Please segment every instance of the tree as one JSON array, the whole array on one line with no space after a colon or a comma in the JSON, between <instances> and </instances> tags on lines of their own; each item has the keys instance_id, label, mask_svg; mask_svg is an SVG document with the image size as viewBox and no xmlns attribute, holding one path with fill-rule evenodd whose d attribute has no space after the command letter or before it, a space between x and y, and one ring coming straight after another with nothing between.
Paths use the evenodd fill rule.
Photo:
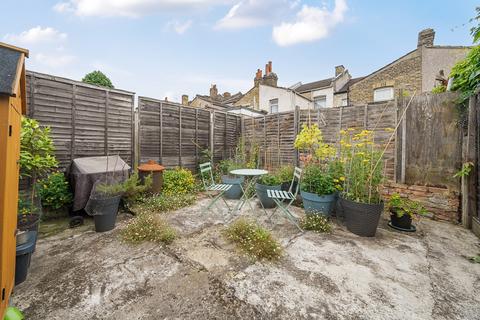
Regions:
<instances>
[{"instance_id":1,"label":"tree","mask_svg":"<svg viewBox=\"0 0 480 320\"><path fill-rule=\"evenodd\" d=\"M114 87L111 81L105 74L100 71L96 70L85 75L85 76L82 80L82 82L100 86L113 89Z\"/></svg>"}]
</instances>

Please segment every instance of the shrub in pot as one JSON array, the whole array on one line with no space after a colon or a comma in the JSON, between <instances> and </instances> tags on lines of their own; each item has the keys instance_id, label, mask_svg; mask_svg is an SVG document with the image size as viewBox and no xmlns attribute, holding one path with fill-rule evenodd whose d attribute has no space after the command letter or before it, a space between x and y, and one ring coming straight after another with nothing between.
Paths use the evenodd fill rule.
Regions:
<instances>
[{"instance_id":1,"label":"shrub in pot","mask_svg":"<svg viewBox=\"0 0 480 320\"><path fill-rule=\"evenodd\" d=\"M95 229L96 232L105 232L114 229L120 202L125 190L124 182L116 181L114 177L107 177L106 179L97 181L94 185L89 199L85 208L85 211L90 215L94 217Z\"/></svg>"},{"instance_id":2,"label":"shrub in pot","mask_svg":"<svg viewBox=\"0 0 480 320\"><path fill-rule=\"evenodd\" d=\"M229 184L233 186L230 189L224 193L224 197L228 199L240 199L243 194L242 191L241 185L244 181L244 177L232 175L231 176L230 171L242 168L246 166L236 163L232 158L227 160L223 160L219 162L218 168L220 172L221 176L221 182L224 184Z\"/></svg>"},{"instance_id":3,"label":"shrub in pot","mask_svg":"<svg viewBox=\"0 0 480 320\"><path fill-rule=\"evenodd\" d=\"M336 200L336 193L337 191L336 184L332 175L326 172L318 165L311 164L305 168L303 175L300 192L302 197L304 207L306 214L321 214L329 216L331 213Z\"/></svg>"},{"instance_id":4,"label":"shrub in pot","mask_svg":"<svg viewBox=\"0 0 480 320\"><path fill-rule=\"evenodd\" d=\"M279 179L281 182L281 190L286 191L288 191L293 180L294 170L294 166L287 165L289 166L283 166L278 170L277 175ZM292 189L295 190L296 188L296 180L294 185Z\"/></svg>"},{"instance_id":5,"label":"shrub in pot","mask_svg":"<svg viewBox=\"0 0 480 320\"><path fill-rule=\"evenodd\" d=\"M415 229L412 225L412 220L415 214L424 215L428 213L426 209L419 203L402 197L398 194L393 194L388 201L387 206L390 212L391 218L391 224L394 228L406 231L415 231Z\"/></svg>"},{"instance_id":6,"label":"shrub in pot","mask_svg":"<svg viewBox=\"0 0 480 320\"><path fill-rule=\"evenodd\" d=\"M264 208L274 208L276 204L273 200L268 197L267 190L281 190L281 184L282 182L277 175L273 174L268 174L260 177L257 182L255 186L256 194L261 203Z\"/></svg>"},{"instance_id":7,"label":"shrub in pot","mask_svg":"<svg viewBox=\"0 0 480 320\"><path fill-rule=\"evenodd\" d=\"M372 131L364 130L358 133L353 129L341 130L341 139L340 143L341 147L341 160L344 164L346 178L343 191L339 200L339 206L342 210L345 216L347 228L351 232L360 236L372 237L375 236L381 214L383 212L384 204L380 196L379 187L383 179L382 153L378 151L374 143L374 136Z\"/></svg>"}]
</instances>

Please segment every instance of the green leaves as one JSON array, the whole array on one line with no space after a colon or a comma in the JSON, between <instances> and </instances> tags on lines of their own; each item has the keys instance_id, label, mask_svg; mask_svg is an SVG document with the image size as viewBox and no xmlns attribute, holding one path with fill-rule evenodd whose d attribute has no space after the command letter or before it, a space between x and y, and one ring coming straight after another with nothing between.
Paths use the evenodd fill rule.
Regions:
<instances>
[{"instance_id":1,"label":"green leaves","mask_svg":"<svg viewBox=\"0 0 480 320\"><path fill-rule=\"evenodd\" d=\"M412 217L416 214L421 215L425 215L429 212L419 203L415 201L406 198L402 198L400 195L395 193L390 198L387 204L388 209L393 213L399 218L400 218L407 214Z\"/></svg>"},{"instance_id":2,"label":"green leaves","mask_svg":"<svg viewBox=\"0 0 480 320\"><path fill-rule=\"evenodd\" d=\"M22 175L36 178L49 172L54 168L59 166L54 154L55 149L53 142L50 136L50 127L41 127L36 120L23 117L22 119L21 142L20 159L19 163L21 168L21 173Z\"/></svg>"},{"instance_id":3,"label":"green leaves","mask_svg":"<svg viewBox=\"0 0 480 320\"><path fill-rule=\"evenodd\" d=\"M52 209L57 210L71 203L73 199L73 197L69 189L69 185L65 178L64 174L60 172L55 172L48 176L46 179L39 181L38 185L39 193L42 201L42 205Z\"/></svg>"},{"instance_id":4,"label":"green leaves","mask_svg":"<svg viewBox=\"0 0 480 320\"><path fill-rule=\"evenodd\" d=\"M328 195L337 192L336 183L334 177L330 174L326 172L318 165L310 164L312 165L307 166L304 173L301 188L301 190L306 192L313 193L319 195Z\"/></svg>"},{"instance_id":5,"label":"green leaves","mask_svg":"<svg viewBox=\"0 0 480 320\"><path fill-rule=\"evenodd\" d=\"M88 73L82 80L82 82L100 86L113 89L114 87L111 81L105 74L100 71L99 70Z\"/></svg>"}]
</instances>

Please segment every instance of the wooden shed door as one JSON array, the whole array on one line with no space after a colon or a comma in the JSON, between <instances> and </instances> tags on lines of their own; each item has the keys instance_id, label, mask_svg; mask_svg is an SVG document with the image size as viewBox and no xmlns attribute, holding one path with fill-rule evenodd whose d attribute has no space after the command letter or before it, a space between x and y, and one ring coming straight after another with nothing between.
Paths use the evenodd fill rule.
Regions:
<instances>
[{"instance_id":1,"label":"wooden shed door","mask_svg":"<svg viewBox=\"0 0 480 320\"><path fill-rule=\"evenodd\" d=\"M3 319L3 315L8 304L8 300L14 285L16 246L17 209L19 168L18 164L20 145L21 107L20 102L20 98L14 98L0 97L0 286L0 319Z\"/></svg>"}]
</instances>

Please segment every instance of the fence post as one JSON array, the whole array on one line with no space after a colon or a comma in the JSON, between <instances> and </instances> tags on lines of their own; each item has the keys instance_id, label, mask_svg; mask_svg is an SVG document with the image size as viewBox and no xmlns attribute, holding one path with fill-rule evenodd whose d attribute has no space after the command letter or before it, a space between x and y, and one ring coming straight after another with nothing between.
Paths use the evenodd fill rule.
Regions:
<instances>
[{"instance_id":1,"label":"fence post","mask_svg":"<svg viewBox=\"0 0 480 320\"><path fill-rule=\"evenodd\" d=\"M225 111L224 131L224 142L223 140L224 146L223 159L226 159L228 155L227 154L227 127L228 119L228 115Z\"/></svg>"},{"instance_id":2,"label":"fence post","mask_svg":"<svg viewBox=\"0 0 480 320\"><path fill-rule=\"evenodd\" d=\"M160 124L159 127L159 157L160 163L163 163L163 104L164 103L160 102L160 106L159 111L160 112L159 117Z\"/></svg>"},{"instance_id":3,"label":"fence post","mask_svg":"<svg viewBox=\"0 0 480 320\"><path fill-rule=\"evenodd\" d=\"M29 116L30 118L34 118L35 110L35 88L36 78L34 73L31 73L30 80L30 107L28 111Z\"/></svg>"},{"instance_id":4,"label":"fence post","mask_svg":"<svg viewBox=\"0 0 480 320\"><path fill-rule=\"evenodd\" d=\"M211 162L213 165L214 157L214 137L215 129L214 131L215 119L215 111L211 112L210 111L210 116L209 139L210 148L211 158Z\"/></svg>"},{"instance_id":5,"label":"fence post","mask_svg":"<svg viewBox=\"0 0 480 320\"><path fill-rule=\"evenodd\" d=\"M405 184L406 180L406 160L407 156L406 152L407 152L406 148L407 140L407 128L408 110L402 120L401 141L401 175L400 179L402 184ZM405 99L402 98L402 111L401 109L402 115L406 107L405 103Z\"/></svg>"},{"instance_id":6,"label":"fence post","mask_svg":"<svg viewBox=\"0 0 480 320\"><path fill-rule=\"evenodd\" d=\"M179 167L182 168L182 108L180 105L179 110Z\"/></svg>"},{"instance_id":7,"label":"fence post","mask_svg":"<svg viewBox=\"0 0 480 320\"><path fill-rule=\"evenodd\" d=\"M198 148L198 108L196 108L195 111L195 166L197 166L199 161Z\"/></svg>"},{"instance_id":8,"label":"fence post","mask_svg":"<svg viewBox=\"0 0 480 320\"><path fill-rule=\"evenodd\" d=\"M263 126L264 144L264 161L263 166L266 167L267 165L267 141L266 124L266 116L264 116L263 119Z\"/></svg>"},{"instance_id":9,"label":"fence post","mask_svg":"<svg viewBox=\"0 0 480 320\"><path fill-rule=\"evenodd\" d=\"M134 169L138 166L138 160L139 162L138 156L139 152L138 151L138 143L139 135L138 131L139 129L139 125L138 120L139 122L138 112L140 111L135 112L134 108L132 108L131 114L133 123L131 137L131 163L132 163ZM132 95L132 103L134 106L134 98Z\"/></svg>"},{"instance_id":10,"label":"fence post","mask_svg":"<svg viewBox=\"0 0 480 320\"><path fill-rule=\"evenodd\" d=\"M299 115L299 110L298 106L295 106L294 117L294 140L299 132L299 126L300 122ZM299 153L297 149L294 149L295 161L295 166L299 167Z\"/></svg>"},{"instance_id":11,"label":"fence post","mask_svg":"<svg viewBox=\"0 0 480 320\"><path fill-rule=\"evenodd\" d=\"M109 123L108 119L109 95L109 91L107 90L105 90L106 95L105 100L105 119L104 138L104 152L107 157L109 155L108 140L108 127Z\"/></svg>"},{"instance_id":12,"label":"fence post","mask_svg":"<svg viewBox=\"0 0 480 320\"><path fill-rule=\"evenodd\" d=\"M469 99L468 118L468 124L467 135L463 138L462 145L462 160L464 166L467 163L472 163L473 165L469 174L461 178L462 210L462 225L466 228L470 229L472 224L472 217L478 215L476 214L477 196L476 184L477 170L477 157L475 144L477 132L476 121L477 120L476 113L476 96L474 95Z\"/></svg>"},{"instance_id":13,"label":"fence post","mask_svg":"<svg viewBox=\"0 0 480 320\"><path fill-rule=\"evenodd\" d=\"M284 163L281 163L281 155L280 146L281 142L280 133L280 115L281 114L277 113L277 165L280 166Z\"/></svg>"},{"instance_id":14,"label":"fence post","mask_svg":"<svg viewBox=\"0 0 480 320\"><path fill-rule=\"evenodd\" d=\"M76 136L75 138L76 124L76 84L72 84L72 100L71 121L71 146L70 144L71 151L70 149L71 153L70 161L74 161L73 160L75 156L75 142ZM32 82L31 85L32 87Z\"/></svg>"}]
</instances>

